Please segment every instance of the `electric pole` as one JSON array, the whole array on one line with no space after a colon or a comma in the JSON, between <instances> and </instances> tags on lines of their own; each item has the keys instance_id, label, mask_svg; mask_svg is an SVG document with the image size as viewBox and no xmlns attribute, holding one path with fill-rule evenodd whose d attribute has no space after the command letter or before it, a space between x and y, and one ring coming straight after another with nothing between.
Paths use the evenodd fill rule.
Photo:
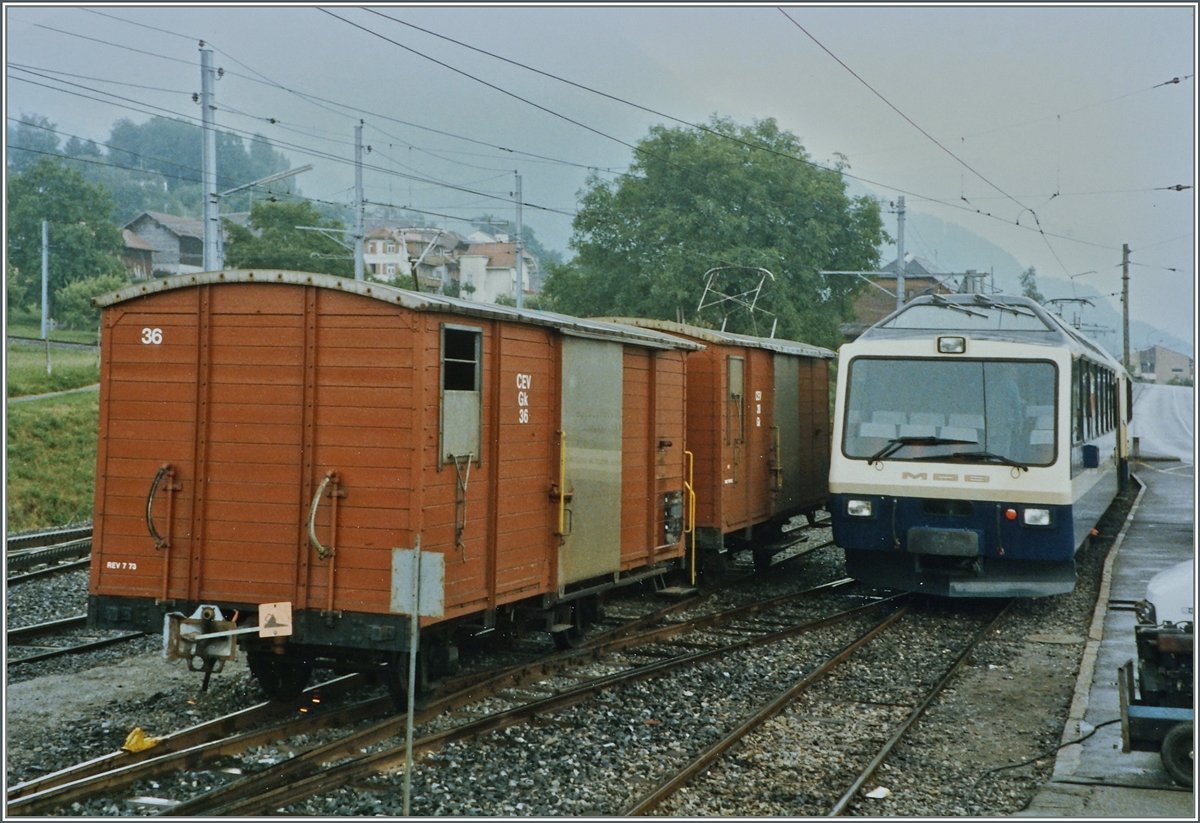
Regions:
<instances>
[{"instance_id":1,"label":"electric pole","mask_svg":"<svg viewBox=\"0 0 1200 823\"><path fill-rule=\"evenodd\" d=\"M41 339L46 340L48 335L48 221L42 220L42 255L41 259L42 267L41 292Z\"/></svg>"},{"instance_id":2,"label":"electric pole","mask_svg":"<svg viewBox=\"0 0 1200 823\"><path fill-rule=\"evenodd\" d=\"M516 181L516 221L517 225L516 244L516 308L523 308L523 255L522 232L522 185L520 173L514 172Z\"/></svg>"},{"instance_id":3,"label":"electric pole","mask_svg":"<svg viewBox=\"0 0 1200 823\"><path fill-rule=\"evenodd\" d=\"M1131 370L1130 359L1129 332L1129 254L1130 250L1128 244L1123 244L1123 261L1122 266L1123 270L1122 281L1123 328L1124 350L1124 366L1127 372Z\"/></svg>"},{"instance_id":4,"label":"electric pole","mask_svg":"<svg viewBox=\"0 0 1200 823\"><path fill-rule=\"evenodd\" d=\"M364 280L364 200L362 176L362 138L363 120L355 127L355 170L356 226L354 238L354 255L355 279L359 281Z\"/></svg>"},{"instance_id":5,"label":"electric pole","mask_svg":"<svg viewBox=\"0 0 1200 823\"><path fill-rule=\"evenodd\" d=\"M223 267L219 245L221 228L219 221L219 214L216 179L216 150L214 84L215 74L212 63L212 49L200 49L202 70L202 85L201 98L203 138L202 149L203 216L203 250L202 263L205 271L217 271Z\"/></svg>"},{"instance_id":6,"label":"electric pole","mask_svg":"<svg viewBox=\"0 0 1200 823\"><path fill-rule=\"evenodd\" d=\"M897 277L896 310L900 310L903 306L905 301L905 279L904 275L905 269L904 231L905 213L905 197L901 194L897 199Z\"/></svg>"}]
</instances>

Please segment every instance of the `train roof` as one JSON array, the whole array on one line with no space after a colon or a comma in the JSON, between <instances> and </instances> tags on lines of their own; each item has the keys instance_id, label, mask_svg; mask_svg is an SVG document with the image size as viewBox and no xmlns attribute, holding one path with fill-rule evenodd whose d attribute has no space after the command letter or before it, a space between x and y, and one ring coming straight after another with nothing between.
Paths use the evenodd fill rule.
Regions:
<instances>
[{"instance_id":1,"label":"train roof","mask_svg":"<svg viewBox=\"0 0 1200 823\"><path fill-rule=\"evenodd\" d=\"M610 322L665 332L676 335L682 335L713 344L734 345L769 350L782 353L816 358L829 359L836 357L836 353L828 349L792 340L759 337L714 330L671 321L645 318L607 317L598 319Z\"/></svg>"},{"instance_id":2,"label":"train roof","mask_svg":"<svg viewBox=\"0 0 1200 823\"><path fill-rule=\"evenodd\" d=\"M950 294L924 296L912 300L865 331L858 339L875 341L891 339L906 339L926 337L933 333L964 332L974 338L1060 347L1065 346L1084 352L1116 369L1123 369L1119 361L1101 347L1030 298L1012 295Z\"/></svg>"},{"instance_id":3,"label":"train roof","mask_svg":"<svg viewBox=\"0 0 1200 823\"><path fill-rule=\"evenodd\" d=\"M376 282L357 280L325 274L271 269L232 269L180 275L136 283L120 290L93 298L93 304L102 308L157 293L178 289L225 283L262 283L312 286L356 294L410 310L426 312L445 312L484 319L518 322L555 328L565 335L622 342L662 349L703 350L705 346L673 335L603 320L578 318L558 313L474 302L436 294L420 293Z\"/></svg>"}]
</instances>

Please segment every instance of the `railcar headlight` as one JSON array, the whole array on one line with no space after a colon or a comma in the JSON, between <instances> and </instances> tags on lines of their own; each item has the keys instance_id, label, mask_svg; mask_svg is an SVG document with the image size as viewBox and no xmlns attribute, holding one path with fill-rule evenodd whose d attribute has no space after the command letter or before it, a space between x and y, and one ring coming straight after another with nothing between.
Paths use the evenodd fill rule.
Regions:
<instances>
[{"instance_id":1,"label":"railcar headlight","mask_svg":"<svg viewBox=\"0 0 1200 823\"><path fill-rule=\"evenodd\" d=\"M954 353L956 354L965 352L965 337L939 337L937 341L938 353Z\"/></svg>"},{"instance_id":2,"label":"railcar headlight","mask_svg":"<svg viewBox=\"0 0 1200 823\"><path fill-rule=\"evenodd\" d=\"M873 514L873 505L871 500L863 500L851 499L847 501L846 510L848 516L857 517L871 517Z\"/></svg>"},{"instance_id":3,"label":"railcar headlight","mask_svg":"<svg viewBox=\"0 0 1200 823\"><path fill-rule=\"evenodd\" d=\"M1049 509L1037 508L1025 508L1023 511L1023 521L1025 525L1034 526L1051 526L1051 514Z\"/></svg>"}]
</instances>

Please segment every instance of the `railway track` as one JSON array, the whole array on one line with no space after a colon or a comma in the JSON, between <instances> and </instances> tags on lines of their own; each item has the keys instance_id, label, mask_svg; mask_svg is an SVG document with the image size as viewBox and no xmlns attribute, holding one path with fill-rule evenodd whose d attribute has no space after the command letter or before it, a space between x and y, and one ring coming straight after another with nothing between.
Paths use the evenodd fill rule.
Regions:
<instances>
[{"instance_id":1,"label":"railway track","mask_svg":"<svg viewBox=\"0 0 1200 823\"><path fill-rule=\"evenodd\" d=\"M452 742L463 741L559 712L613 689L667 673L846 620L880 607L880 600L774 632L755 632L752 637L714 645L629 666L615 672L570 677L574 684L553 686L549 695L531 685L566 679L567 669L587 660L599 661L618 651L644 646L697 631L712 630L799 599L853 584L847 578L800 593L758 602L665 625L611 633L581 649L501 674L427 704L413 719L416 726L443 719L446 713L502 698L499 710L488 706L479 717L471 717L475 712L463 712L461 717L413 741L414 755L435 751ZM172 815L264 815L313 795L322 794L405 762L404 742L388 743L403 732L407 718L401 715L323 747L306 752L269 771L214 790L165 812ZM317 766L334 761L338 764L323 769ZM671 606L662 616L682 609Z\"/></svg>"},{"instance_id":2,"label":"railway track","mask_svg":"<svg viewBox=\"0 0 1200 823\"><path fill-rule=\"evenodd\" d=\"M6 562L7 572L6 586L11 586L89 565L92 542L92 523L87 523L58 528L39 530L9 536L7 542Z\"/></svg>"},{"instance_id":3,"label":"railway track","mask_svg":"<svg viewBox=\"0 0 1200 823\"><path fill-rule=\"evenodd\" d=\"M32 530L8 535L6 543L7 551L10 557L16 552L66 543L86 538L90 540L92 533L92 523L90 522L71 524L66 526Z\"/></svg>"},{"instance_id":4,"label":"railway track","mask_svg":"<svg viewBox=\"0 0 1200 823\"><path fill-rule=\"evenodd\" d=\"M10 654L6 665L13 667L72 654L87 652L135 639L144 636L144 632L119 633L101 632L104 636L86 635L87 614L81 614L57 620L8 630L5 636ZM17 649L23 650L39 647L43 650L14 656L11 652ZM80 630L85 631L83 642L71 642L80 638Z\"/></svg>"},{"instance_id":5,"label":"railway track","mask_svg":"<svg viewBox=\"0 0 1200 823\"><path fill-rule=\"evenodd\" d=\"M383 718L367 728L292 759L280 767L221 788L218 798L227 805L238 792L273 782L285 784L271 791L309 791L314 781L350 779L351 768L329 773L316 771L328 758L357 754L404 729L405 717L391 715L390 699L381 697L350 706L335 712L317 712L265 730L239 732L204 742L195 742L200 737L231 726L232 720L214 721L201 730L168 738L168 746L142 759L124 752L12 787L8 800L9 814L40 814L119 787L210 761L318 728L352 725L372 716ZM713 594L698 594L636 620L628 621L574 649L496 672L470 675L447 684L432 697L416 719L419 724L479 702L494 699L500 693L558 676L624 648L633 647L776 607L782 603L848 587L852 581L844 579L816 589L662 625L667 618L711 598ZM477 719L458 734L481 734L490 723L510 724L520 722L518 711L493 720ZM211 813L214 797L177 806L173 814ZM558 699L567 703L585 699L585 689L608 689L614 684L602 681ZM386 755L358 764L369 772L387 759ZM252 725L251 714L239 714L239 729ZM548 711L545 702L526 711ZM260 714L272 711L269 703L255 710ZM305 775L310 782L297 784L296 775ZM436 745L435 740L421 742L421 747ZM253 802L253 794L243 796L243 802ZM652 670L646 667L641 676L652 676ZM721 650L709 650L706 655L720 654Z\"/></svg>"},{"instance_id":6,"label":"railway track","mask_svg":"<svg viewBox=\"0 0 1200 823\"><path fill-rule=\"evenodd\" d=\"M60 562L27 572L9 576L6 580L6 585L11 586L51 576L57 574L90 567L91 560L90 556L82 559Z\"/></svg>"},{"instance_id":7,"label":"railway track","mask_svg":"<svg viewBox=\"0 0 1200 823\"><path fill-rule=\"evenodd\" d=\"M799 695L908 613L908 604L892 613L781 694L765 704L732 730L624 811L624 816L646 815L656 809L668 798L714 764L723 755L746 736L753 733L778 714ZM1012 604L1011 600L996 610L995 615L967 642L941 677L934 683L852 781L828 811L829 816L843 815L862 789L913 725L941 692L968 656L994 628Z\"/></svg>"},{"instance_id":8,"label":"railway track","mask_svg":"<svg viewBox=\"0 0 1200 823\"><path fill-rule=\"evenodd\" d=\"M8 798L10 803L20 798L32 798L21 803L54 804L60 786L83 780L83 784L66 790L69 797L85 796L99 789L89 778L106 781L110 778L95 778L99 770L131 768L129 780L137 780L142 768L172 771L170 753L180 749L190 750L183 756L192 760L209 756L202 753L207 751L218 757L231 748L260 745L269 740L318 728L323 724L356 723L369 716L385 717L391 713L390 698L367 700L362 707L351 709L343 716L317 721L319 713L314 706L291 725L272 732L242 737L240 741L217 743L205 749L202 738L211 738L214 729L232 728L235 723L241 731L265 721L279 710L277 705L270 704L236 713L237 720L218 720L204 725L198 731L167 736L153 752L155 763L147 767L138 767L135 761L148 758L121 751L12 786ZM489 675L473 675L448 685L461 689L472 687L483 690L500 688L488 682L512 683L531 678L544 679L551 671L546 662L538 659L529 671L510 670L500 673L499 680L492 680ZM787 541L774 547L777 552L776 563L787 563L825 543L807 542L806 532L825 526L819 521L795 530ZM661 620L666 616L704 600L703 594L682 600L640 620L631 620L612 628L612 638L636 632L638 627ZM735 566L723 590L728 593L754 580L753 564L747 557ZM51 626L80 626L84 619L78 615L68 620L29 628L9 639L11 644L47 634ZM594 641L566 656L584 660L599 653L588 649ZM579 662L571 662L564 665L575 666ZM684 631L678 627L670 632Z\"/></svg>"}]
</instances>

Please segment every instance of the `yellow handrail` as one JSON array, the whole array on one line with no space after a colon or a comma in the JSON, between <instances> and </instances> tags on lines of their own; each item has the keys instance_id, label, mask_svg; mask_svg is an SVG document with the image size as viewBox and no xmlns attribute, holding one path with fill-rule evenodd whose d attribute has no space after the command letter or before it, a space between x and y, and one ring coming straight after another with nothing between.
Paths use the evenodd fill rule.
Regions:
<instances>
[{"instance_id":1,"label":"yellow handrail","mask_svg":"<svg viewBox=\"0 0 1200 823\"><path fill-rule=\"evenodd\" d=\"M687 459L687 479L684 484L688 494L688 515L689 525L687 529L691 536L691 560L690 565L691 585L695 586L696 578L696 539L695 520L696 496L693 485L694 459L693 453L685 450L684 454Z\"/></svg>"}]
</instances>

